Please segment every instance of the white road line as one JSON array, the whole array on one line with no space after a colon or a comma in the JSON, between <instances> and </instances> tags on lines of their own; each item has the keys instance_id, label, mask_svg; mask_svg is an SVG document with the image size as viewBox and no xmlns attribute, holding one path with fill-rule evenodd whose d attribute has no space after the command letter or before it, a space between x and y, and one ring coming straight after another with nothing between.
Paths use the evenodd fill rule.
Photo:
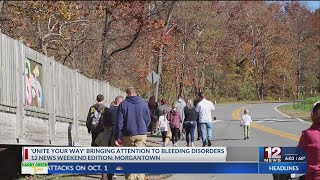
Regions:
<instances>
[{"instance_id":1,"label":"white road line","mask_svg":"<svg viewBox=\"0 0 320 180\"><path fill-rule=\"evenodd\" d=\"M257 119L257 121L286 121L288 120L282 119L270 118L266 118L264 119Z\"/></svg>"},{"instance_id":2,"label":"white road line","mask_svg":"<svg viewBox=\"0 0 320 180\"><path fill-rule=\"evenodd\" d=\"M292 117L281 112L277 109L277 108L282 105L286 104L288 103L285 103L275 106L274 110L283 115L289 118L293 118ZM312 123L305 121L299 118L295 118L301 122L309 124L313 124Z\"/></svg>"},{"instance_id":3,"label":"white road line","mask_svg":"<svg viewBox=\"0 0 320 180\"><path fill-rule=\"evenodd\" d=\"M301 122L302 122L309 124L313 124L312 123L305 121L299 118L295 118Z\"/></svg>"},{"instance_id":4,"label":"white road line","mask_svg":"<svg viewBox=\"0 0 320 180\"><path fill-rule=\"evenodd\" d=\"M213 123L216 123L221 121L223 120L214 120Z\"/></svg>"},{"instance_id":5,"label":"white road line","mask_svg":"<svg viewBox=\"0 0 320 180\"><path fill-rule=\"evenodd\" d=\"M292 117L281 112L277 109L280 105L281 106L285 104L286 104L288 103L285 103L275 106L274 110L283 115L289 118L293 118Z\"/></svg>"}]
</instances>

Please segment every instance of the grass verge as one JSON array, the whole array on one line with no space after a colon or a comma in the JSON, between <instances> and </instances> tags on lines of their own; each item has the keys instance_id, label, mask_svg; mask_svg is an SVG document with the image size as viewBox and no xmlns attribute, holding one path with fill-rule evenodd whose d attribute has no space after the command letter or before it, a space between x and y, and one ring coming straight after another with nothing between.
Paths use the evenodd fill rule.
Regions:
<instances>
[{"instance_id":1,"label":"grass verge","mask_svg":"<svg viewBox=\"0 0 320 180\"><path fill-rule=\"evenodd\" d=\"M278 107L278 110L293 117L298 118L311 122L311 120L310 113L313 107L314 103L320 100L320 96L316 96L314 97L306 98L299 102L293 104L289 104L283 105Z\"/></svg>"},{"instance_id":2,"label":"grass verge","mask_svg":"<svg viewBox=\"0 0 320 180\"><path fill-rule=\"evenodd\" d=\"M295 108L294 105L290 104L286 104L288 105L283 105L278 107L278 110L290 116L295 118L299 118L304 120L306 121L310 121L311 123L310 111Z\"/></svg>"}]
</instances>

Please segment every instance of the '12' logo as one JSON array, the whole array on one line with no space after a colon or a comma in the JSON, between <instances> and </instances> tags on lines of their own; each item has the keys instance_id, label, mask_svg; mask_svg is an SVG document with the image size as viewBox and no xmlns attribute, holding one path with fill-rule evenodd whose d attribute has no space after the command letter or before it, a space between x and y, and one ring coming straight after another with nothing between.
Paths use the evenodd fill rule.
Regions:
<instances>
[{"instance_id":1,"label":"'12' logo","mask_svg":"<svg viewBox=\"0 0 320 180\"><path fill-rule=\"evenodd\" d=\"M264 159L281 159L281 148L279 147L264 147Z\"/></svg>"}]
</instances>

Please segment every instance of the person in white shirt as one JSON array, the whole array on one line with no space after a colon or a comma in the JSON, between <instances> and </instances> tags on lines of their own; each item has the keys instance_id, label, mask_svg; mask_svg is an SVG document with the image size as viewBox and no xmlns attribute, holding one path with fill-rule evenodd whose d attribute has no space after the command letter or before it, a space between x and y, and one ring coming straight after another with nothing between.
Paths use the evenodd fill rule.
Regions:
<instances>
[{"instance_id":1,"label":"person in white shirt","mask_svg":"<svg viewBox=\"0 0 320 180\"><path fill-rule=\"evenodd\" d=\"M250 110L246 109L244 111L244 115L242 117L240 122L240 126L243 126L244 130L244 140L249 139L250 129L250 124L252 123L252 119L251 116L248 115L249 111Z\"/></svg>"},{"instance_id":2,"label":"person in white shirt","mask_svg":"<svg viewBox=\"0 0 320 180\"><path fill-rule=\"evenodd\" d=\"M162 114L164 114L159 117L159 128L161 132L162 135L163 147L167 146L166 145L166 140L168 129L168 121L166 117L167 115L167 111L165 110L163 110Z\"/></svg>"},{"instance_id":3,"label":"person in white shirt","mask_svg":"<svg viewBox=\"0 0 320 180\"><path fill-rule=\"evenodd\" d=\"M200 93L199 96L201 99L201 100L197 105L196 110L199 114L199 121L201 132L201 136L203 147L207 146L205 145L211 146L212 135L213 133L212 124L213 120L212 115L212 111L216 109L215 108L212 102L207 100L205 97L206 96L202 93Z\"/></svg>"}]
</instances>

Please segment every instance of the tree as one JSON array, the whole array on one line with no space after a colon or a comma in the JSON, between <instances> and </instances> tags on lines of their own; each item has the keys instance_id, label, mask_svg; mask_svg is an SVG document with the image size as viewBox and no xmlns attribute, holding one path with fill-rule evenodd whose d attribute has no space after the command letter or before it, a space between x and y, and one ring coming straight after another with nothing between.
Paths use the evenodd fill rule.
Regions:
<instances>
[{"instance_id":1,"label":"tree","mask_svg":"<svg viewBox=\"0 0 320 180\"><path fill-rule=\"evenodd\" d=\"M312 24L311 20L312 14L305 6L298 2L293 2L289 3L286 3L285 8L287 15L287 29L289 33L289 38L287 42L291 44L291 48L295 54L296 64L297 64L296 69L296 92L298 96L301 94L302 82L303 67L305 63L307 58L305 53L309 43L312 37L320 34L315 33L315 29Z\"/></svg>"},{"instance_id":2,"label":"tree","mask_svg":"<svg viewBox=\"0 0 320 180\"><path fill-rule=\"evenodd\" d=\"M138 38L142 33L145 26L152 23L147 21L151 18L149 17L155 16L164 11L169 7L168 3L164 2L155 8L151 14L146 9L148 3L144 1L140 2L110 2L112 1L106 3L104 9L105 24L102 38L103 50L102 52L99 77L101 78L104 76L107 69L110 68L110 59L116 54L128 49L136 42ZM153 31L151 30L146 28L145 31ZM122 25L127 24L126 27Z\"/></svg>"},{"instance_id":3,"label":"tree","mask_svg":"<svg viewBox=\"0 0 320 180\"><path fill-rule=\"evenodd\" d=\"M164 47L165 45L163 41L164 41L164 39L172 29L169 29L170 22L172 15L172 13L174 6L175 1L171 1L169 8L167 9L166 14L165 22L164 26L162 30L161 40L161 44L159 50L158 61L158 65L157 74L161 77L162 68L163 56ZM158 99L159 85L159 80L156 84L155 95L156 100Z\"/></svg>"},{"instance_id":4,"label":"tree","mask_svg":"<svg viewBox=\"0 0 320 180\"><path fill-rule=\"evenodd\" d=\"M319 11L312 12L299 2L288 2L208 1L204 2L188 1L135 1L129 2L115 1L0 1L0 28L2 32L14 38L22 41L28 46L49 56L54 56L56 60L91 78L103 79L109 81L111 85L120 87L135 86L143 97L148 98L152 89L146 78L151 71L157 71L161 78L156 85L157 98L163 97L173 100L179 95L194 97L195 93L202 91L215 100L260 100L284 98L290 98L303 92L313 92L320 87L319 62L320 22Z\"/></svg>"}]
</instances>

